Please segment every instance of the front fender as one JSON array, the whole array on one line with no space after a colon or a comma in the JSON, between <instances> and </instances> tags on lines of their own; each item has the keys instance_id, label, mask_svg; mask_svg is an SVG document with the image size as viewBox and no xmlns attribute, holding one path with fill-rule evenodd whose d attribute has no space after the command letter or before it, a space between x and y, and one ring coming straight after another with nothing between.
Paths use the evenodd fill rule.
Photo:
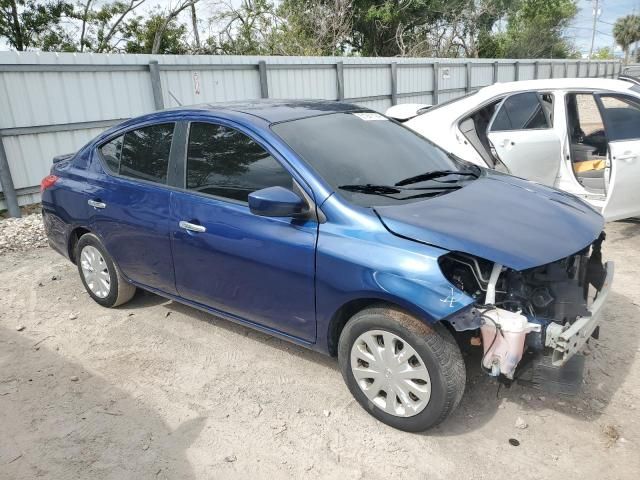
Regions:
<instances>
[{"instance_id":1,"label":"front fender","mask_svg":"<svg viewBox=\"0 0 640 480\"><path fill-rule=\"evenodd\" d=\"M434 323L447 318L473 303L473 299L452 285L441 272L437 259L448 251L398 237L383 229L360 232L355 237L352 231L346 231L339 225L327 223L321 225L317 249L316 283L317 325L318 349L327 351L327 336L332 320L341 307L356 300L379 300L395 304L411 313L426 323Z\"/></svg>"}]
</instances>

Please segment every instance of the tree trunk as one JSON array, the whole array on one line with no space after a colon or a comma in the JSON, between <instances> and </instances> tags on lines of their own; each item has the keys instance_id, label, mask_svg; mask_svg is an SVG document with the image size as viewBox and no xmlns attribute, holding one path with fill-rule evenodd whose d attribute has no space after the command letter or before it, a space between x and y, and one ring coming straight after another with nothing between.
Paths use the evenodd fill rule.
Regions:
<instances>
[{"instance_id":1,"label":"tree trunk","mask_svg":"<svg viewBox=\"0 0 640 480\"><path fill-rule=\"evenodd\" d=\"M154 40L152 46L151 54L158 54L161 44L162 37L172 17L168 17L158 28L155 33Z\"/></svg>"},{"instance_id":2,"label":"tree trunk","mask_svg":"<svg viewBox=\"0 0 640 480\"><path fill-rule=\"evenodd\" d=\"M191 17L194 36L195 44L198 52L199 52L201 47L199 34L198 29L196 12L195 3L191 4Z\"/></svg>"},{"instance_id":3,"label":"tree trunk","mask_svg":"<svg viewBox=\"0 0 640 480\"><path fill-rule=\"evenodd\" d=\"M19 19L17 5L15 0L11 0L11 14L13 23L14 37L14 45L18 51L24 51L25 47L24 42L23 35Z\"/></svg>"},{"instance_id":4,"label":"tree trunk","mask_svg":"<svg viewBox=\"0 0 640 480\"><path fill-rule=\"evenodd\" d=\"M91 4L92 0L87 0L85 7L83 16L82 21L81 33L80 38L80 52L84 52L84 42L86 30L86 26L87 22L89 9Z\"/></svg>"},{"instance_id":5,"label":"tree trunk","mask_svg":"<svg viewBox=\"0 0 640 480\"><path fill-rule=\"evenodd\" d=\"M625 55L624 60L624 64L627 65L628 65L629 61L629 53L630 47L628 46L626 46L624 50Z\"/></svg>"}]
</instances>

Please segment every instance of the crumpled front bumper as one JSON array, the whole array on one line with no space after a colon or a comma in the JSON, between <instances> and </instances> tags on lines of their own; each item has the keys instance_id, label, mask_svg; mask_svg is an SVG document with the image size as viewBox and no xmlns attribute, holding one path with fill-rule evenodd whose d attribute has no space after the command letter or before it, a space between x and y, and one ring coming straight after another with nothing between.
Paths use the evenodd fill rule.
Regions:
<instances>
[{"instance_id":1,"label":"crumpled front bumper","mask_svg":"<svg viewBox=\"0 0 640 480\"><path fill-rule=\"evenodd\" d=\"M599 325L601 320L601 310L610 291L614 272L614 266L613 262L606 262L604 266L606 273L604 282L602 287L598 292L592 304L589 309L589 314L578 318L576 321L569 325L562 325L554 323L549 325L546 330L545 346L553 349L552 358L552 364L555 366L562 366L572 357L581 350L585 344Z\"/></svg>"}]
</instances>

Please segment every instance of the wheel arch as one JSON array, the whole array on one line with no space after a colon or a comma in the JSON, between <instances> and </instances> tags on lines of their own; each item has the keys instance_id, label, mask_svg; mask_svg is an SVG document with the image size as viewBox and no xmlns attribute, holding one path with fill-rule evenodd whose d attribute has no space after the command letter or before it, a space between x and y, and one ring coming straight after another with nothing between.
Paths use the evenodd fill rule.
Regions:
<instances>
[{"instance_id":1,"label":"wheel arch","mask_svg":"<svg viewBox=\"0 0 640 480\"><path fill-rule=\"evenodd\" d=\"M84 235L88 233L93 233L91 230L83 226L77 226L70 231L68 238L67 247L68 251L67 251L69 259L75 264L76 263L75 254L75 249L78 242L80 238Z\"/></svg>"},{"instance_id":2,"label":"wheel arch","mask_svg":"<svg viewBox=\"0 0 640 480\"><path fill-rule=\"evenodd\" d=\"M431 317L425 312L414 305L411 305L399 299L389 298L385 298L377 296L363 296L361 297L352 299L342 304L334 313L329 321L326 333L327 350L332 357L336 357L338 352L338 342L342 331L350 319L359 312L365 309L373 307L393 308L403 311L415 317L426 324L431 325L439 321Z\"/></svg>"}]
</instances>

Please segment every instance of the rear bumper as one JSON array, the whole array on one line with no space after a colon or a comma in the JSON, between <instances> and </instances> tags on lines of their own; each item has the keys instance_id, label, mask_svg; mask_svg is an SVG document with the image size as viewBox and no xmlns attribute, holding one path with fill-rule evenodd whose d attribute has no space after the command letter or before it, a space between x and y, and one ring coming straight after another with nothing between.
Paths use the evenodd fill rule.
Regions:
<instances>
[{"instance_id":1,"label":"rear bumper","mask_svg":"<svg viewBox=\"0 0 640 480\"><path fill-rule=\"evenodd\" d=\"M59 217L53 213L43 209L42 213L43 217L43 223L48 242L50 247L65 257L69 258L68 246L69 232L69 226Z\"/></svg>"},{"instance_id":2,"label":"rear bumper","mask_svg":"<svg viewBox=\"0 0 640 480\"><path fill-rule=\"evenodd\" d=\"M582 349L595 330L599 326L601 319L601 310L611 289L614 271L614 266L613 262L607 262L604 266L606 273L605 280L603 285L589 309L589 314L578 318L573 324L567 325L552 324L547 327L546 334L545 346L553 349L552 358L552 364L555 366L562 366L571 358Z\"/></svg>"}]
</instances>

